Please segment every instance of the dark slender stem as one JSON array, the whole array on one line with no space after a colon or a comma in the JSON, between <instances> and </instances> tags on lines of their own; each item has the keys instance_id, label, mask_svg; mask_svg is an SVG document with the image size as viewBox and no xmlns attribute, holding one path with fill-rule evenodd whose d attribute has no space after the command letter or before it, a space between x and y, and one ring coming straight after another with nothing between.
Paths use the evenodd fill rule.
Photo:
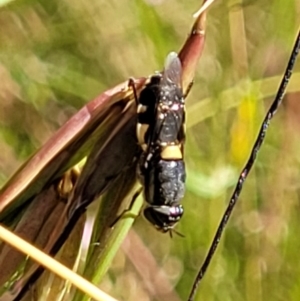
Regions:
<instances>
[{"instance_id":1,"label":"dark slender stem","mask_svg":"<svg viewBox=\"0 0 300 301\"><path fill-rule=\"evenodd\" d=\"M271 106L266 115L261 127L257 138L255 143L253 147L249 158L244 168L240 174L237 184L234 191L227 208L218 227L218 228L208 253L201 267L193 284L192 290L191 290L188 301L192 301L194 299L198 286L206 271L217 248L219 243L225 227L228 221L234 207L237 202L244 183L251 169L256 158L258 152L263 142L270 122L277 110L282 101L288 83L291 76L292 72L300 47L300 29L289 61L287 67L276 96Z\"/></svg>"}]
</instances>

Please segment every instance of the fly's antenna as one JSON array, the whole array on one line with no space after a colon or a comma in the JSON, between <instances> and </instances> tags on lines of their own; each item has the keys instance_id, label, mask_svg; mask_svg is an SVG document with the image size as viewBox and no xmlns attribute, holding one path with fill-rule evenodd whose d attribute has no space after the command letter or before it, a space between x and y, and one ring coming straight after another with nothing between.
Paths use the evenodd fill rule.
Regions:
<instances>
[{"instance_id":1,"label":"fly's antenna","mask_svg":"<svg viewBox=\"0 0 300 301\"><path fill-rule=\"evenodd\" d=\"M283 99L287 85L291 77L293 68L295 64L297 56L299 52L300 46L300 29L299 31L288 64L276 96L272 104L265 117L260 129L258 136L252 149L248 160L240 175L237 183L227 208L219 224L218 228L205 259L198 273L194 282L189 296L188 301L192 301L194 299L198 286L206 271L217 248L223 233L224 229L237 202L244 183L255 161L258 152L264 140L270 122L277 110Z\"/></svg>"}]
</instances>

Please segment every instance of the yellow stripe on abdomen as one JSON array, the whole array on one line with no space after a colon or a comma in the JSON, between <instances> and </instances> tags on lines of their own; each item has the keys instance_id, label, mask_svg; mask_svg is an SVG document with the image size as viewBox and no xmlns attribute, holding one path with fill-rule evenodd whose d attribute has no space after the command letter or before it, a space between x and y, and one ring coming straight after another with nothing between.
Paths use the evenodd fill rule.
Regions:
<instances>
[{"instance_id":1,"label":"yellow stripe on abdomen","mask_svg":"<svg viewBox=\"0 0 300 301\"><path fill-rule=\"evenodd\" d=\"M182 159L183 157L181 149L181 145L179 144L175 145L170 145L163 147L162 151L161 152L161 158L165 160L175 160Z\"/></svg>"}]
</instances>

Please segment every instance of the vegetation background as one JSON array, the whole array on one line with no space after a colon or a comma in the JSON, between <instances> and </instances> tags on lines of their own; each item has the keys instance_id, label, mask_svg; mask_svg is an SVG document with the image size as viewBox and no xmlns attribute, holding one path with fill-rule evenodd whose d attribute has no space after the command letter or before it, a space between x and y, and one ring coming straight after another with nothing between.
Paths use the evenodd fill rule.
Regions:
<instances>
[{"instance_id":1,"label":"vegetation background","mask_svg":"<svg viewBox=\"0 0 300 301\"><path fill-rule=\"evenodd\" d=\"M137 219L133 228L100 287L120 300L186 300L193 280L205 255L241 170L247 159L265 113L273 99L288 60L300 22L300 2L296 0L272 1L268 0L228 1L216 0L208 15L206 44L192 91L187 100L187 137L185 154L188 174L186 196L184 200L185 216L176 229L186 237L176 236L172 239L156 231L142 218ZM73 114L83 105L105 90L130 77L146 76L162 68L165 56L171 51L180 50L193 22L191 15L201 6L201 1L151 0L118 1L51 0L2 0L0 10L0 180L1 186L32 153L37 149ZM225 236L200 287L196 300L300 300L299 230L300 226L300 62L298 62L286 97L270 127L264 144L227 228Z\"/></svg>"}]
</instances>

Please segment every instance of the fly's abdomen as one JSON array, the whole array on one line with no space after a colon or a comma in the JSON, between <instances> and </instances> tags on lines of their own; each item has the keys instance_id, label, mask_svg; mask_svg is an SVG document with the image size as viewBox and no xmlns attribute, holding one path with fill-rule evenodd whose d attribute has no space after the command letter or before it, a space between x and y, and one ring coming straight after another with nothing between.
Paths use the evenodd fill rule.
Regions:
<instances>
[{"instance_id":1,"label":"fly's abdomen","mask_svg":"<svg viewBox=\"0 0 300 301\"><path fill-rule=\"evenodd\" d=\"M148 204L153 205L166 205L171 206L179 203L184 196L185 188L185 181L186 177L184 161L182 159L170 160L166 160L161 158L160 152L158 155L150 159L147 163L147 170L144 174L144 180L147 184L144 189L145 199Z\"/></svg>"},{"instance_id":2,"label":"fly's abdomen","mask_svg":"<svg viewBox=\"0 0 300 301\"><path fill-rule=\"evenodd\" d=\"M183 214L183 208L180 202L184 195L185 189L185 182L186 176L185 171L185 167L183 159L173 159L169 160L161 158L162 150L159 148L149 154L143 165L142 179L144 184L144 198L148 205L144 210L144 217L150 222L159 230L163 232L172 231L174 227L181 218Z\"/></svg>"},{"instance_id":3,"label":"fly's abdomen","mask_svg":"<svg viewBox=\"0 0 300 301\"><path fill-rule=\"evenodd\" d=\"M185 188L185 180L186 178L184 162L183 160L171 160L173 161L160 160L158 164L159 169L158 170L156 176L159 183L160 188L158 192L160 200L164 201L168 205L178 204L184 196Z\"/></svg>"}]
</instances>

